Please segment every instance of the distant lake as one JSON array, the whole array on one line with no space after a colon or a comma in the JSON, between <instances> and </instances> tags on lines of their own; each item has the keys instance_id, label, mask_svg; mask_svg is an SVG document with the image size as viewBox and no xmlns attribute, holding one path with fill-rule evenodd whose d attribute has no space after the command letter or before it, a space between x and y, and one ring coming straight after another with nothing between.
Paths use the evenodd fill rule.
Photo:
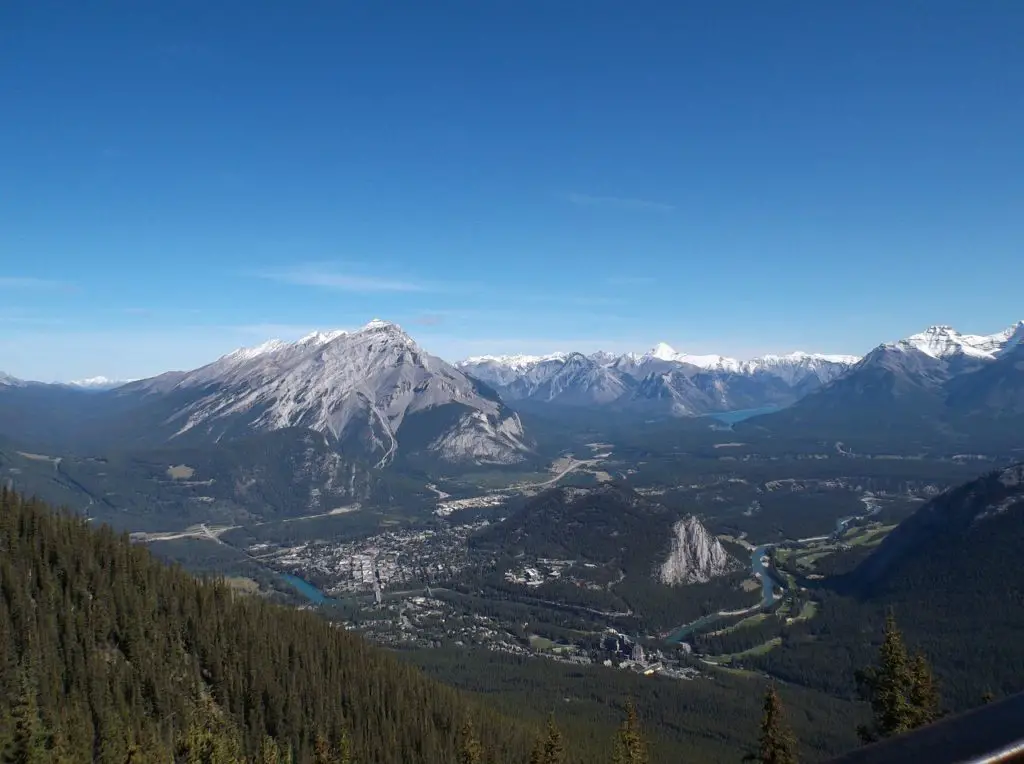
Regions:
<instances>
[{"instance_id":1,"label":"distant lake","mask_svg":"<svg viewBox=\"0 0 1024 764\"><path fill-rule=\"evenodd\" d=\"M326 596L319 589L303 579L292 574L282 573L281 577L285 580L309 600L313 603L319 605L327 601Z\"/></svg>"},{"instance_id":2,"label":"distant lake","mask_svg":"<svg viewBox=\"0 0 1024 764\"><path fill-rule=\"evenodd\" d=\"M730 425L759 415L771 413L778 411L781 407L774 405L770 405L761 407L708 414L706 416Z\"/></svg>"}]
</instances>

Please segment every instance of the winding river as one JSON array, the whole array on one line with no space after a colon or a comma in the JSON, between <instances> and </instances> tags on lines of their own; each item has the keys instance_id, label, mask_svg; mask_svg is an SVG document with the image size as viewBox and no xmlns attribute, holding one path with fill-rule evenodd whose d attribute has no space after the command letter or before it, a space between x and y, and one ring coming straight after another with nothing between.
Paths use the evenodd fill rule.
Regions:
<instances>
[{"instance_id":1,"label":"winding river","mask_svg":"<svg viewBox=\"0 0 1024 764\"><path fill-rule=\"evenodd\" d=\"M692 633L722 618L730 617L752 613L764 608L771 607L778 599L774 590L776 586L782 588L782 584L774 577L762 560L771 546L766 544L753 549L751 555L751 570L753 575L761 580L762 594L761 601L755 605L745 609L730 611L721 611L710 613L692 622L682 625L667 636L666 641L670 643L679 643Z\"/></svg>"},{"instance_id":2,"label":"winding river","mask_svg":"<svg viewBox=\"0 0 1024 764\"><path fill-rule=\"evenodd\" d=\"M762 586L762 607L770 607L778 599L774 591L775 586L783 587L762 561L770 548L770 545L762 545L755 548L751 555L751 569L754 576L760 579Z\"/></svg>"}]
</instances>

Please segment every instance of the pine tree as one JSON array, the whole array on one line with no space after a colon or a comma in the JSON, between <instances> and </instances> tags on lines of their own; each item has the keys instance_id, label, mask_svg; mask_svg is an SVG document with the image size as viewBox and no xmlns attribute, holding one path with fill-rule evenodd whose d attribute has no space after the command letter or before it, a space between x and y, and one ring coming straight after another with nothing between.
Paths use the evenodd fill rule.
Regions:
<instances>
[{"instance_id":1,"label":"pine tree","mask_svg":"<svg viewBox=\"0 0 1024 764\"><path fill-rule=\"evenodd\" d=\"M347 727L343 727L341 733L338 749L338 758L339 764L353 764L352 742Z\"/></svg>"},{"instance_id":2,"label":"pine tree","mask_svg":"<svg viewBox=\"0 0 1024 764\"><path fill-rule=\"evenodd\" d=\"M279 746L273 738L266 736L261 743L258 758L258 764L281 764L281 755Z\"/></svg>"},{"instance_id":3,"label":"pine tree","mask_svg":"<svg viewBox=\"0 0 1024 764\"><path fill-rule=\"evenodd\" d=\"M19 694L12 713L14 727L12 745L5 758L6 764L44 764L52 759L46 749L46 740L38 710L37 690L28 666L23 664L21 668L19 680Z\"/></svg>"},{"instance_id":4,"label":"pine tree","mask_svg":"<svg viewBox=\"0 0 1024 764\"><path fill-rule=\"evenodd\" d=\"M483 760L483 749L481 743L477 737L471 721L467 717L460 731L458 746L458 764L482 764Z\"/></svg>"},{"instance_id":5,"label":"pine tree","mask_svg":"<svg viewBox=\"0 0 1024 764\"><path fill-rule=\"evenodd\" d=\"M760 727L759 745L757 754L746 758L761 764L797 764L796 742L792 732L785 720L783 704L773 684L766 691L764 701L764 711Z\"/></svg>"},{"instance_id":6,"label":"pine tree","mask_svg":"<svg viewBox=\"0 0 1024 764\"><path fill-rule=\"evenodd\" d=\"M887 616L884 639L880 651L877 665L858 672L857 677L862 693L871 703L874 719L873 728L862 727L857 730L862 740L868 742L898 734L927 724L938 718L940 701L938 690L927 661L921 653L910 659L901 633L897 626L894 615L890 612Z\"/></svg>"},{"instance_id":7,"label":"pine tree","mask_svg":"<svg viewBox=\"0 0 1024 764\"><path fill-rule=\"evenodd\" d=\"M565 750L562 735L555 723L553 714L550 714L548 719L546 739L544 745L544 764L564 764L565 760Z\"/></svg>"},{"instance_id":8,"label":"pine tree","mask_svg":"<svg viewBox=\"0 0 1024 764\"><path fill-rule=\"evenodd\" d=\"M914 728L926 725L938 719L941 715L940 706L941 701L939 691L931 671L931 667L923 654L919 652L915 656L910 666L911 684L910 699L914 712L913 724Z\"/></svg>"},{"instance_id":9,"label":"pine tree","mask_svg":"<svg viewBox=\"0 0 1024 764\"><path fill-rule=\"evenodd\" d=\"M529 764L564 764L566 760L565 750L562 735L554 720L554 715L550 713L544 736L538 739L530 755Z\"/></svg>"},{"instance_id":10,"label":"pine tree","mask_svg":"<svg viewBox=\"0 0 1024 764\"><path fill-rule=\"evenodd\" d=\"M202 698L191 711L187 729L178 741L178 758L186 764L244 764L240 745L234 730L224 719L220 711L209 698Z\"/></svg>"},{"instance_id":11,"label":"pine tree","mask_svg":"<svg viewBox=\"0 0 1024 764\"><path fill-rule=\"evenodd\" d=\"M646 743L640 730L635 705L630 698L626 704L626 717L620 727L617 735L613 757L614 764L648 764L649 760Z\"/></svg>"}]
</instances>

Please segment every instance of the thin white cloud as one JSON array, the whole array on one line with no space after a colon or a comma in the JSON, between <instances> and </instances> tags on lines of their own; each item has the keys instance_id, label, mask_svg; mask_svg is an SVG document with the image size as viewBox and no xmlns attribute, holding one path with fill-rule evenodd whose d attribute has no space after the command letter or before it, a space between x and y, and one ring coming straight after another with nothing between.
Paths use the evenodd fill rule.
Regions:
<instances>
[{"instance_id":1,"label":"thin white cloud","mask_svg":"<svg viewBox=\"0 0 1024 764\"><path fill-rule=\"evenodd\" d=\"M344 272L331 265L312 263L306 263L288 267L263 270L256 273L257 277L293 285L314 287L338 291L359 292L415 292L430 291L431 285L411 281Z\"/></svg>"},{"instance_id":2,"label":"thin white cloud","mask_svg":"<svg viewBox=\"0 0 1024 764\"><path fill-rule=\"evenodd\" d=\"M578 206L598 207L663 211L671 211L675 209L674 205L662 202L636 198L609 196L599 196L575 192L572 192L566 195L566 201Z\"/></svg>"}]
</instances>

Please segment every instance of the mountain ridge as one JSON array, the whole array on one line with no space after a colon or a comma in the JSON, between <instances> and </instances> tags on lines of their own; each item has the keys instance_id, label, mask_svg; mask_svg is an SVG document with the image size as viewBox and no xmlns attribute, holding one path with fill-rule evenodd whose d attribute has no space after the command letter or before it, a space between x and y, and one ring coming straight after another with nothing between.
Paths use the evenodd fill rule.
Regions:
<instances>
[{"instance_id":1,"label":"mountain ridge","mask_svg":"<svg viewBox=\"0 0 1024 764\"><path fill-rule=\"evenodd\" d=\"M518 415L506 409L495 393L471 381L462 372L424 350L396 324L375 319L357 331L315 332L291 344L274 340L252 348L241 348L191 372L175 372L123 386L114 391L116 395L185 394L187 401L164 420L171 441L198 432L217 440L241 428L259 431L298 427L320 432L341 443L357 442L379 457L378 466L391 464L399 448L399 433L406 416L431 408L454 405L462 412L451 427L458 432L431 447L447 461L480 459L500 463L520 462L529 449Z\"/></svg>"},{"instance_id":2,"label":"mountain ridge","mask_svg":"<svg viewBox=\"0 0 1024 764\"><path fill-rule=\"evenodd\" d=\"M743 424L775 430L813 427L821 436L844 437L869 425L879 431L905 433L909 431L990 434L993 424L1003 428L999 438L1010 437L1013 418L1024 415L1024 321L992 335L964 335L947 326L937 325L902 340L880 344L844 374L781 411L759 417Z\"/></svg>"}]
</instances>

